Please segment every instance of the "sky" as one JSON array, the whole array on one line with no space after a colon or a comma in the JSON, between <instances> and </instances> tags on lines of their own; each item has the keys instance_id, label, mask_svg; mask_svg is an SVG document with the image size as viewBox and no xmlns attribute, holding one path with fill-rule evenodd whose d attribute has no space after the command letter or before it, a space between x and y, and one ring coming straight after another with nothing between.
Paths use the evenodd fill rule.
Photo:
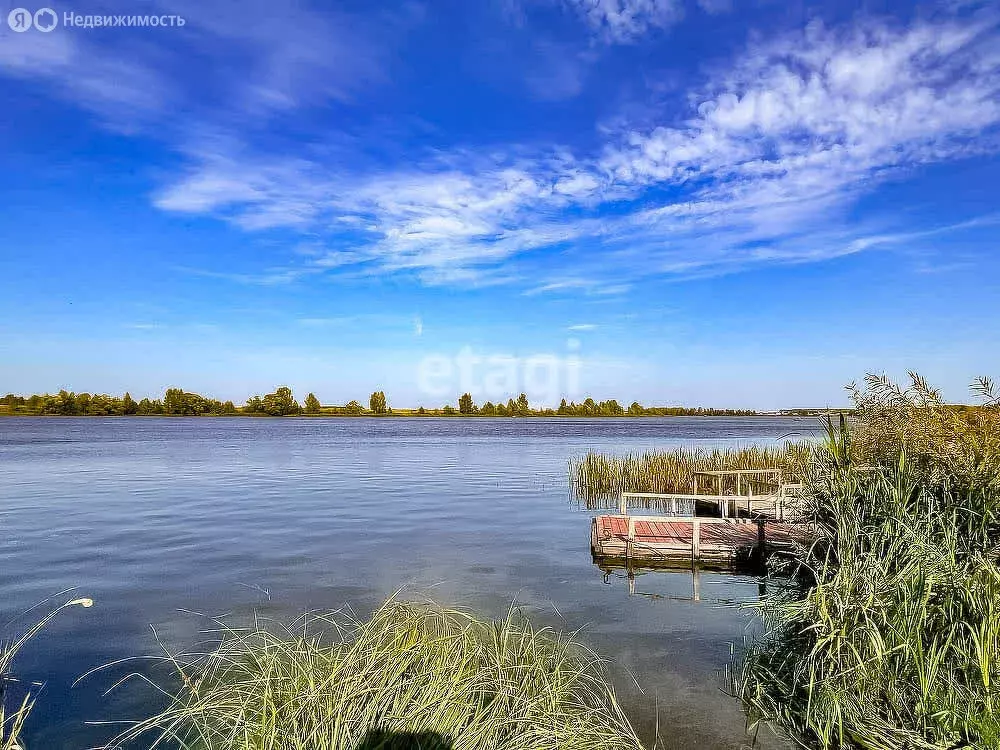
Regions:
<instances>
[{"instance_id":1,"label":"sky","mask_svg":"<svg viewBox=\"0 0 1000 750\"><path fill-rule=\"evenodd\" d=\"M283 384L328 403L363 401L377 387L397 406L441 405L469 389L479 402L527 392L534 403L557 403L560 397L763 409L846 404L845 385L875 371L898 378L915 369L953 400L965 400L973 377L1000 374L997 332L1000 272L1000 5L980 2L798 2L794 0L418 0L321 3L201 0L51 3L57 27L16 32L5 20L24 0L0 5L0 393L68 390L154 396L173 386L236 402ZM164 26L66 24L66 17L164 15Z\"/></svg>"}]
</instances>

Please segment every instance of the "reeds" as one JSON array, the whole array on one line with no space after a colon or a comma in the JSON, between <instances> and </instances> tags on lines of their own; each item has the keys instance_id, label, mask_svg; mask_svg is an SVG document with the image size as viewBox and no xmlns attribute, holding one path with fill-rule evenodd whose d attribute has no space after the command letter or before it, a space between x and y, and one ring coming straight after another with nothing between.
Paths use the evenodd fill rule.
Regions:
<instances>
[{"instance_id":1,"label":"reeds","mask_svg":"<svg viewBox=\"0 0 1000 750\"><path fill-rule=\"evenodd\" d=\"M820 539L796 561L805 586L787 588L763 603L765 634L752 640L737 661L733 686L748 707L751 722L776 722L805 747L899 750L1000 747L1000 494L998 483L1000 415L994 399L978 410L958 410L947 406L915 375L912 388L904 391L880 379L870 379L868 389L857 393L860 408L853 424L830 425L827 438L810 469L808 499Z\"/></svg>"},{"instance_id":2,"label":"reeds","mask_svg":"<svg viewBox=\"0 0 1000 750\"><path fill-rule=\"evenodd\" d=\"M512 609L501 621L483 622L462 611L388 601L367 622L333 615L312 616L294 632L258 623L248 631L223 627L220 645L206 656L172 659L182 684L169 709L128 729L110 747L144 737L143 747L177 746L200 750L365 750L420 747L429 750L557 750L641 750L641 746L617 702L595 654L548 630L535 630Z\"/></svg>"},{"instance_id":3,"label":"reeds","mask_svg":"<svg viewBox=\"0 0 1000 750\"><path fill-rule=\"evenodd\" d=\"M571 483L576 496L587 504L588 509L605 507L601 501L616 498L623 492L641 492L671 494L691 494L695 488L695 472L738 469L781 469L785 481L797 481L805 473L812 450L812 443L790 441L778 446L749 445L744 447L718 449L683 448L638 454L616 455L592 452L570 463ZM776 489L775 484L743 476L741 482L744 492L750 487L756 492ZM723 481L722 494L733 494L736 490L736 477L725 477ZM717 486L702 479L698 492L714 494Z\"/></svg>"},{"instance_id":4,"label":"reeds","mask_svg":"<svg viewBox=\"0 0 1000 750\"><path fill-rule=\"evenodd\" d=\"M14 659L23 647L56 616L64 609L76 606L88 608L94 604L90 598L75 598L52 610L36 624L14 641L0 643L0 750L22 750L20 738L26 721L35 704L37 693L33 685L22 691L20 699L15 701L12 709L7 709L7 687L14 679L11 669Z\"/></svg>"}]
</instances>

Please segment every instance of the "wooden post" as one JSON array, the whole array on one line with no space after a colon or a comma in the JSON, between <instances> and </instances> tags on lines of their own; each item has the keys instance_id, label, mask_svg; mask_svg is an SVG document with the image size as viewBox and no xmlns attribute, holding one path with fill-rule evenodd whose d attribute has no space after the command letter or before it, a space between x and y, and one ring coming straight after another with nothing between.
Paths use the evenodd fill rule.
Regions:
<instances>
[{"instance_id":1,"label":"wooden post","mask_svg":"<svg viewBox=\"0 0 1000 750\"><path fill-rule=\"evenodd\" d=\"M696 518L692 518L692 562L695 563L700 559L700 521Z\"/></svg>"},{"instance_id":2,"label":"wooden post","mask_svg":"<svg viewBox=\"0 0 1000 750\"><path fill-rule=\"evenodd\" d=\"M759 558L762 566L766 561L766 545L765 522L763 519L758 519L757 523L758 527L758 546Z\"/></svg>"},{"instance_id":3,"label":"wooden post","mask_svg":"<svg viewBox=\"0 0 1000 750\"><path fill-rule=\"evenodd\" d=\"M631 551L635 538L635 520L629 516L627 523L626 550L626 563L627 565L631 557Z\"/></svg>"},{"instance_id":4,"label":"wooden post","mask_svg":"<svg viewBox=\"0 0 1000 750\"><path fill-rule=\"evenodd\" d=\"M693 600L696 602L700 601L700 569L695 565L692 570L693 586Z\"/></svg>"},{"instance_id":5,"label":"wooden post","mask_svg":"<svg viewBox=\"0 0 1000 750\"><path fill-rule=\"evenodd\" d=\"M627 515L627 500L624 493L620 496L619 509L621 515Z\"/></svg>"},{"instance_id":6,"label":"wooden post","mask_svg":"<svg viewBox=\"0 0 1000 750\"><path fill-rule=\"evenodd\" d=\"M743 494L742 493L741 486L741 480L742 476L741 474L737 474L737 490L736 494L739 495Z\"/></svg>"}]
</instances>

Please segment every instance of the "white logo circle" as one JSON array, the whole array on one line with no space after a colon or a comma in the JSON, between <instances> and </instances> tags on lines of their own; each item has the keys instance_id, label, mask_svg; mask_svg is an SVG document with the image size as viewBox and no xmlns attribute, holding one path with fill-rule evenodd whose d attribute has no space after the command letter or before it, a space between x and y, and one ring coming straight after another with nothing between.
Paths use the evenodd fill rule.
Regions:
<instances>
[{"instance_id":1,"label":"white logo circle","mask_svg":"<svg viewBox=\"0 0 1000 750\"><path fill-rule=\"evenodd\" d=\"M12 30L18 33L28 31L32 26L33 22L31 12L23 8L15 8L9 12L7 19L9 25Z\"/></svg>"},{"instance_id":2,"label":"white logo circle","mask_svg":"<svg viewBox=\"0 0 1000 750\"><path fill-rule=\"evenodd\" d=\"M52 9L43 7L34 14L33 20L35 28L42 32L47 33L55 29L58 24L58 17Z\"/></svg>"}]
</instances>

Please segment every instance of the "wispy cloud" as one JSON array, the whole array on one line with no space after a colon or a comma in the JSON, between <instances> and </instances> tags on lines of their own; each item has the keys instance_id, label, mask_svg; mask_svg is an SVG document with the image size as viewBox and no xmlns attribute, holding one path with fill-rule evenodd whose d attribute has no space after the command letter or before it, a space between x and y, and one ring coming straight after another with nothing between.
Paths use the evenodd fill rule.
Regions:
<instances>
[{"instance_id":1,"label":"wispy cloud","mask_svg":"<svg viewBox=\"0 0 1000 750\"><path fill-rule=\"evenodd\" d=\"M125 129L154 119L158 136L171 140L186 165L152 197L163 211L218 217L248 232L281 232L296 245L307 239L309 252L295 252L287 266L246 273L187 269L191 273L260 285L288 284L316 274L356 275L403 274L434 285L519 284L527 294L570 292L600 296L626 293L643 277L696 278L765 265L815 262L890 245L911 230L888 221L851 224L846 215L871 189L927 165L1000 151L1000 41L996 16L974 11L901 26L868 18L838 29L815 24L797 33L758 39L728 63L718 65L642 127L624 122L598 132L604 143L582 154L556 144L427 150L396 167L361 159L349 161L327 142L276 143L255 138L246 120L329 102L344 103L385 76L393 31L420 21L418 9L365 19L293 9L273 27L270 14L228 4L205 6L191 2L178 8L196 33L178 39L177 49L134 42L98 47L78 35L14 35L0 51L0 69L17 76L38 79ZM661 0L563 0L606 40L624 42L677 21L680 4ZM171 73L185 54L247 59L246 73L230 75L235 66L206 66L208 80L180 85ZM196 124L179 124L176 112L195 113Z\"/></svg>"},{"instance_id":2,"label":"wispy cloud","mask_svg":"<svg viewBox=\"0 0 1000 750\"><path fill-rule=\"evenodd\" d=\"M683 17L683 0L563 0L564 4L578 14L590 27L599 38L612 43L628 43L648 33L652 30L668 28Z\"/></svg>"},{"instance_id":3,"label":"wispy cloud","mask_svg":"<svg viewBox=\"0 0 1000 750\"><path fill-rule=\"evenodd\" d=\"M707 13L715 15L732 11L734 7L733 0L697 0L698 6Z\"/></svg>"},{"instance_id":4,"label":"wispy cloud","mask_svg":"<svg viewBox=\"0 0 1000 750\"><path fill-rule=\"evenodd\" d=\"M567 327L568 331L578 332L591 331L598 329L598 325L593 323L581 323L579 324L574 324Z\"/></svg>"},{"instance_id":5,"label":"wispy cloud","mask_svg":"<svg viewBox=\"0 0 1000 750\"><path fill-rule=\"evenodd\" d=\"M7 34L0 46L0 73L36 81L62 97L96 113L111 129L182 137L195 123L227 128L249 116L264 117L327 102L350 102L360 92L386 81L392 41L420 19L417 4L402 5L400 11L354 15L334 9L310 10L299 4L283 5L280 14L261 0L247 2L175 0L169 11L186 19L185 27L142 31L118 30L90 33L61 28L50 34ZM103 12L135 12L134 6L112 2ZM199 60L196 76L191 74L191 60Z\"/></svg>"},{"instance_id":6,"label":"wispy cloud","mask_svg":"<svg viewBox=\"0 0 1000 750\"><path fill-rule=\"evenodd\" d=\"M658 275L685 278L729 272L763 264L813 262L860 251L887 242L871 238L872 229L851 229L842 218L847 209L876 184L924 165L1000 150L996 131L1000 118L1000 59L995 18L893 26L868 21L842 30L814 25L800 33L755 43L730 65L713 72L700 89L689 92L690 112L669 124L612 133L602 154L584 158L557 148L546 153L515 147L502 156L465 151L442 152L403 171L340 173L317 159L196 153L188 175L165 188L156 201L165 210L218 214L249 230L283 227L337 236L337 251L310 261L316 265L366 264L376 273L409 272L432 284L511 283L535 277L530 294L565 289L620 292L640 277ZM545 279L544 264L533 261L538 252L557 250L581 269L578 279Z\"/></svg>"},{"instance_id":7,"label":"wispy cloud","mask_svg":"<svg viewBox=\"0 0 1000 750\"><path fill-rule=\"evenodd\" d=\"M419 317L412 318L403 315L372 313L361 313L346 315L337 315L325 317L304 317L297 320L298 324L305 327L318 329L331 328L348 328L355 327L408 330L413 329L418 336L422 333L423 325Z\"/></svg>"}]
</instances>

